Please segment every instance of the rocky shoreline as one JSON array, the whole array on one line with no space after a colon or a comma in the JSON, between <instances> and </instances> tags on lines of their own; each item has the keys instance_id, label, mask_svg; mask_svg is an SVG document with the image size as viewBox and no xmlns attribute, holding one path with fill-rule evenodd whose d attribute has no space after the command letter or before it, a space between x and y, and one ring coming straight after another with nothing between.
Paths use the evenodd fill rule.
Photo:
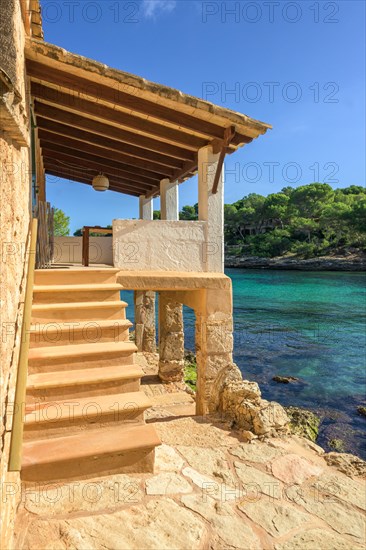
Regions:
<instances>
[{"instance_id":1,"label":"rocky shoreline","mask_svg":"<svg viewBox=\"0 0 366 550\"><path fill-rule=\"evenodd\" d=\"M262 269L274 269L310 271L314 270L323 271L348 271L359 272L366 271L366 255L339 256L328 256L305 259L298 258L293 256L269 258L250 256L225 256L225 268L231 268Z\"/></svg>"}]
</instances>

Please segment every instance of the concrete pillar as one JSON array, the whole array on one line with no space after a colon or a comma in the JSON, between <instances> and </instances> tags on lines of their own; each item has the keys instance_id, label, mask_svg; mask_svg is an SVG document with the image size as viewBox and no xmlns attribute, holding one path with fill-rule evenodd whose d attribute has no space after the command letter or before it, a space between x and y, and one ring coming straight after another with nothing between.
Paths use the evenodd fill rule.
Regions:
<instances>
[{"instance_id":1,"label":"concrete pillar","mask_svg":"<svg viewBox=\"0 0 366 550\"><path fill-rule=\"evenodd\" d=\"M159 377L163 382L180 381L184 379L184 341L183 310L182 305L169 299L169 292L159 292ZM168 179L163 179L160 184L161 220L179 221L178 182L172 182Z\"/></svg>"},{"instance_id":2,"label":"concrete pillar","mask_svg":"<svg viewBox=\"0 0 366 550\"><path fill-rule=\"evenodd\" d=\"M217 168L219 158L219 154L213 154L211 146L207 146L200 149L198 153L198 216L199 220L207 222L206 242L203 252L203 258L206 272L224 272L224 184L223 167L220 177L217 193L212 194L212 188Z\"/></svg>"},{"instance_id":3,"label":"concrete pillar","mask_svg":"<svg viewBox=\"0 0 366 550\"><path fill-rule=\"evenodd\" d=\"M155 311L155 292L151 291L135 291L134 302L135 300L135 342L139 352L156 352L156 334ZM153 199L142 196L139 197L139 213L140 219L149 220L153 220Z\"/></svg>"}]
</instances>

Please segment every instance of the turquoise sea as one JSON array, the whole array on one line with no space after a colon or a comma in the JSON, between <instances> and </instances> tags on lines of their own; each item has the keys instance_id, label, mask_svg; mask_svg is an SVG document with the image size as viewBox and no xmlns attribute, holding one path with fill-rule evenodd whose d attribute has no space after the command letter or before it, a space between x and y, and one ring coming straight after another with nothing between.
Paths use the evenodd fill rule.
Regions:
<instances>
[{"instance_id":1,"label":"turquoise sea","mask_svg":"<svg viewBox=\"0 0 366 550\"><path fill-rule=\"evenodd\" d=\"M366 338L366 278L364 273L332 272L315 272L229 269L225 272L233 280L234 310L234 359L246 379L258 382L264 399L275 400L284 405L304 407L316 412L322 419L317 443L330 451L329 441L336 438L344 440L345 450L366 458L366 419L357 413L356 407L361 404L366 405L366 364L365 360ZM185 347L194 351L194 315L185 307ZM274 375L293 376L299 378L299 382L287 384L276 383L272 379ZM132 311L128 311L131 321Z\"/></svg>"}]
</instances>

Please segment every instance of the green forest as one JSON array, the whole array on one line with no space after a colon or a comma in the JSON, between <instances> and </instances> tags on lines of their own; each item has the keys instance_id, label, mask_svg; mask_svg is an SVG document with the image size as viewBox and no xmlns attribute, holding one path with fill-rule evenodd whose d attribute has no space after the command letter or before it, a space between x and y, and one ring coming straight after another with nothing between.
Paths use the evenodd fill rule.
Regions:
<instances>
[{"instance_id":1,"label":"green forest","mask_svg":"<svg viewBox=\"0 0 366 550\"><path fill-rule=\"evenodd\" d=\"M308 258L336 253L348 248L355 248L366 252L366 191L364 187L352 185L345 188L334 189L326 183L312 183L295 188L285 187L279 192L264 196L254 193L248 195L232 204L226 204L224 208L225 220L225 244L230 252L239 255L266 257L273 257L287 255L296 255L302 258ZM192 220L197 219L198 204L194 206L183 206L179 219ZM155 217L160 213L156 212Z\"/></svg>"}]
</instances>

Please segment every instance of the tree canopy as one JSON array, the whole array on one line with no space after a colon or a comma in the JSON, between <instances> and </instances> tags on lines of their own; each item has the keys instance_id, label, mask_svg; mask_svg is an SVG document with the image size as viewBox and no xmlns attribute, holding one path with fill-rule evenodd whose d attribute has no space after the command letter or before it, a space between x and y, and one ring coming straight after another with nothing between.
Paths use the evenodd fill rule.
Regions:
<instances>
[{"instance_id":1,"label":"tree canopy","mask_svg":"<svg viewBox=\"0 0 366 550\"><path fill-rule=\"evenodd\" d=\"M66 216L66 215L61 209L55 208L54 209L54 235L57 236L68 236L70 232L70 217Z\"/></svg>"},{"instance_id":2,"label":"tree canopy","mask_svg":"<svg viewBox=\"0 0 366 550\"><path fill-rule=\"evenodd\" d=\"M280 192L271 194L266 197L256 193L251 193L234 203L224 205L225 227L225 244L239 255L251 255L269 257L287 254L296 254L303 257L309 257L331 253L345 247L366 248L366 191L364 187L353 185L345 188L335 189L325 183L312 183L294 188L286 186ZM197 219L198 206L183 206L179 219Z\"/></svg>"}]
</instances>

